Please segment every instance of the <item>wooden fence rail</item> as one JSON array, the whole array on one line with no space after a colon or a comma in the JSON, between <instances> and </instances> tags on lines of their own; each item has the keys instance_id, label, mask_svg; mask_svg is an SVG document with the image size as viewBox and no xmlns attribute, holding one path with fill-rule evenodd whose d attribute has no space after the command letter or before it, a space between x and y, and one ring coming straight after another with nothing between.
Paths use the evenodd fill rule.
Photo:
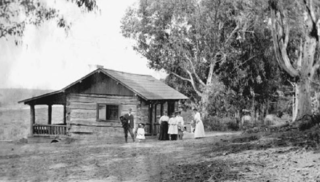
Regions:
<instances>
[{"instance_id":1,"label":"wooden fence rail","mask_svg":"<svg viewBox=\"0 0 320 182\"><path fill-rule=\"evenodd\" d=\"M33 134L36 135L67 135L67 126L65 125L48 125L38 124L34 124L33 127Z\"/></svg>"}]
</instances>

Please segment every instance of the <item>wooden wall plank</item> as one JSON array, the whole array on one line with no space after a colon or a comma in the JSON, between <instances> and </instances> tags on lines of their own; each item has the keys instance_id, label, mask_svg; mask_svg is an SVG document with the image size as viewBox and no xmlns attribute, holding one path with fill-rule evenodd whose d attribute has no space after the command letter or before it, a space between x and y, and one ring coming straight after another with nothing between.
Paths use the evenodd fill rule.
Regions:
<instances>
[{"instance_id":1,"label":"wooden wall plank","mask_svg":"<svg viewBox=\"0 0 320 182\"><path fill-rule=\"evenodd\" d=\"M76 124L90 125L97 126L111 126L120 127L122 126L120 122L121 121L117 122L98 122L94 120L85 119L87 120L81 119L72 119L70 122L71 125Z\"/></svg>"},{"instance_id":2,"label":"wooden wall plank","mask_svg":"<svg viewBox=\"0 0 320 182\"><path fill-rule=\"evenodd\" d=\"M119 96L102 95L90 94L84 95L86 94L71 94L69 95L68 96L68 101L72 102L89 103L101 103L120 104L129 104L136 105L138 104L138 100L137 97Z\"/></svg>"},{"instance_id":3,"label":"wooden wall plank","mask_svg":"<svg viewBox=\"0 0 320 182\"><path fill-rule=\"evenodd\" d=\"M79 97L75 98L70 98L70 102L74 102L89 103L101 103L118 104L128 104L137 105L138 103L137 101L132 99L128 99L124 98L125 99L113 98L102 98L86 97Z\"/></svg>"},{"instance_id":4,"label":"wooden wall plank","mask_svg":"<svg viewBox=\"0 0 320 182\"><path fill-rule=\"evenodd\" d=\"M91 110L95 110L97 108L97 104L96 103L76 102L71 102L69 106L70 109L80 109Z\"/></svg>"},{"instance_id":5,"label":"wooden wall plank","mask_svg":"<svg viewBox=\"0 0 320 182\"><path fill-rule=\"evenodd\" d=\"M96 110L71 110L70 118L85 119L89 119L96 118Z\"/></svg>"},{"instance_id":6,"label":"wooden wall plank","mask_svg":"<svg viewBox=\"0 0 320 182\"><path fill-rule=\"evenodd\" d=\"M67 97L67 111L69 118L67 119L69 124L73 123L76 124L104 125L109 125L106 123L97 121L97 107L98 103L103 104L114 104L119 105L120 112L119 115L120 116L128 113L130 108L132 109L132 113L134 116L136 125L141 119L148 120L143 117L137 117L138 113L137 106L140 102L136 96L133 97L123 96L97 95L98 94L68 94ZM112 123L118 125L120 124L120 121L113 121L109 123ZM145 108L146 111L149 108ZM145 111L142 112L145 113Z\"/></svg>"}]
</instances>

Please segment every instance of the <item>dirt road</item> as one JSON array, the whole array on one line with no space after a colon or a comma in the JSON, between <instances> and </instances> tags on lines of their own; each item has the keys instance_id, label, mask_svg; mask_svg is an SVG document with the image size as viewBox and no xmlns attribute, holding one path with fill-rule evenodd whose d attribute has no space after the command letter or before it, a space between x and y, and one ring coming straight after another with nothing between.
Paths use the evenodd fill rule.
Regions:
<instances>
[{"instance_id":1,"label":"dirt road","mask_svg":"<svg viewBox=\"0 0 320 182\"><path fill-rule=\"evenodd\" d=\"M281 181L285 179L291 181L316 181L317 179L320 167L320 155L298 149L289 147L279 148L271 148L263 150L245 150L234 153L226 153L226 150L220 150L222 146L229 145L227 141L231 141L231 135L224 136L220 136L209 134L207 138L194 140L190 138L182 141L159 141L150 139L143 143L113 144L105 144L101 141L97 141L88 143L73 143L67 144L63 142L53 143L13 144L15 143L1 143L0 156L0 181L108 181L112 182L123 181L199 181Z\"/></svg>"}]
</instances>

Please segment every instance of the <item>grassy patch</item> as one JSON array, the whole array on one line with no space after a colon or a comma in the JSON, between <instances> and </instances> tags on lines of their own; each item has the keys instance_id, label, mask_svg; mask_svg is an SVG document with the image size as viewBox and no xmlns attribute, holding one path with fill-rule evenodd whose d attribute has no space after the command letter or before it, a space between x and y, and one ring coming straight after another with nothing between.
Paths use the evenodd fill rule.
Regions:
<instances>
[{"instance_id":1,"label":"grassy patch","mask_svg":"<svg viewBox=\"0 0 320 182\"><path fill-rule=\"evenodd\" d=\"M213 160L215 161L209 161L192 164L187 163L185 164L179 164L171 166L170 166L168 170L171 171L167 179L163 180L165 181L188 182L213 180L214 181L234 180L238 180L241 178L238 174L239 171L235 171L231 169L231 166L235 166L238 165L231 161Z\"/></svg>"}]
</instances>

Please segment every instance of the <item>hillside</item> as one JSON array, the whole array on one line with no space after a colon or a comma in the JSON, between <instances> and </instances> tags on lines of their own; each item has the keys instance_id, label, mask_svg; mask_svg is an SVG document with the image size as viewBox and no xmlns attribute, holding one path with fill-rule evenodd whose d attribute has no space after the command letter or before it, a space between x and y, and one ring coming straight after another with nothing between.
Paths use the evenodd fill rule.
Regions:
<instances>
[{"instance_id":1,"label":"hillside","mask_svg":"<svg viewBox=\"0 0 320 182\"><path fill-rule=\"evenodd\" d=\"M18 101L33 97L50 92L52 92L52 90L48 90L32 89L14 88L0 88L0 108L5 108L9 107L12 108L16 106L18 106Z\"/></svg>"}]
</instances>

